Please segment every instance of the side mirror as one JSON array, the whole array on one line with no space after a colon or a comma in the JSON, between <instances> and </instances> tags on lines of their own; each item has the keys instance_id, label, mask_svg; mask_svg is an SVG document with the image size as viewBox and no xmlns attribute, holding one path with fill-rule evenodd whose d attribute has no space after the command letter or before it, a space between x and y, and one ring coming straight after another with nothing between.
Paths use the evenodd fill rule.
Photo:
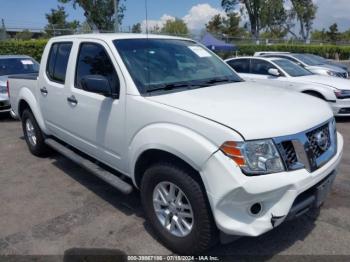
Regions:
<instances>
[{"instance_id":1,"label":"side mirror","mask_svg":"<svg viewBox=\"0 0 350 262\"><path fill-rule=\"evenodd\" d=\"M280 76L280 74L279 70L274 68L270 68L268 71L269 74L273 76L278 77Z\"/></svg>"},{"instance_id":2,"label":"side mirror","mask_svg":"<svg viewBox=\"0 0 350 262\"><path fill-rule=\"evenodd\" d=\"M101 75L86 75L81 79L81 83L82 89L88 92L96 93L99 94L107 96L112 96L112 89L107 78Z\"/></svg>"}]
</instances>

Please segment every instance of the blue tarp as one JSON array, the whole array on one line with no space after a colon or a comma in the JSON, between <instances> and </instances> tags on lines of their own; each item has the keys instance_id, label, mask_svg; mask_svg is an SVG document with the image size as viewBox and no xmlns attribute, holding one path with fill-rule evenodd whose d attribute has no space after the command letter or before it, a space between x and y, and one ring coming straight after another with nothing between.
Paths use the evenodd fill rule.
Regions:
<instances>
[{"instance_id":1,"label":"blue tarp","mask_svg":"<svg viewBox=\"0 0 350 262\"><path fill-rule=\"evenodd\" d=\"M208 48L214 51L233 51L237 50L237 47L235 45L231 44L229 44L223 41L216 38L211 34L210 33L206 33L204 37L202 38L201 43L207 47Z\"/></svg>"}]
</instances>

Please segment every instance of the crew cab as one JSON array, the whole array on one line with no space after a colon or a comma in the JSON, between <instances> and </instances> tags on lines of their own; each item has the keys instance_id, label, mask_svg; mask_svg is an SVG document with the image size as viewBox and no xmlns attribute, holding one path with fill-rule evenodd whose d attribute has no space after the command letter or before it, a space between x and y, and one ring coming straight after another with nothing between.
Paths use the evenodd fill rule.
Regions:
<instances>
[{"instance_id":1,"label":"crew cab","mask_svg":"<svg viewBox=\"0 0 350 262\"><path fill-rule=\"evenodd\" d=\"M258 81L261 83L267 83L274 86L286 89L305 93L316 97L328 102L335 116L350 116L350 80L341 78L316 75L295 63L283 58L251 57L239 57L225 60L243 79L253 81Z\"/></svg>"},{"instance_id":2,"label":"crew cab","mask_svg":"<svg viewBox=\"0 0 350 262\"><path fill-rule=\"evenodd\" d=\"M336 130L336 126L332 112L327 104L313 97L268 86L244 81L222 60L209 50L194 41L188 39L155 35L131 34L93 34L56 37L50 40L44 50L39 76L10 77L9 82L11 104L15 112L21 119L25 139L29 149L34 155L45 156L50 146L124 193L139 190L146 218L161 241L169 248L178 254L197 254L210 247L222 236L258 236L278 226L283 222L298 216L310 209L320 207L329 192L342 156L343 138Z\"/></svg>"}]
</instances>

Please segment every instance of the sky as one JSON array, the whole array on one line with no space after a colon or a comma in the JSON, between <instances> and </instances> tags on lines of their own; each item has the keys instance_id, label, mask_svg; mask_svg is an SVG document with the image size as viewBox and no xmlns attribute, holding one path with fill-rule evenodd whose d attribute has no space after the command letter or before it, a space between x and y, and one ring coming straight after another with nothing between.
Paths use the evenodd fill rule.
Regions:
<instances>
[{"instance_id":1,"label":"sky","mask_svg":"<svg viewBox=\"0 0 350 262\"><path fill-rule=\"evenodd\" d=\"M224 12L220 6L221 0L148 0L148 22L149 26L156 25L161 25L165 21L174 17L183 18L191 30L198 30L202 29L207 21L216 14ZM7 28L43 28L46 24L45 14L49 12L51 8L56 8L58 4L58 0L0 0L0 18L4 18ZM337 22L340 30L345 30L350 29L350 0L313 0L319 6L316 19L314 23L314 29L328 28L332 23ZM144 22L146 16L145 7L145 0L126 0L125 4L127 8L123 22L123 27L127 28L138 22ZM83 12L79 7L75 11L70 4L65 4L66 10L69 15L68 20L75 20L85 21Z\"/></svg>"}]
</instances>

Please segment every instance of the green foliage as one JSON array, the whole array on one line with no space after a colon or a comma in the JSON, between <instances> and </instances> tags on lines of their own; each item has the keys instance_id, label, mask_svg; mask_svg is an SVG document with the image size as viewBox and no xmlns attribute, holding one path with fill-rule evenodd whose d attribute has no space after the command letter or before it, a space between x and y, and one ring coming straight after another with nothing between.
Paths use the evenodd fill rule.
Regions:
<instances>
[{"instance_id":1,"label":"green foliage","mask_svg":"<svg viewBox=\"0 0 350 262\"><path fill-rule=\"evenodd\" d=\"M165 24L161 30L161 33L166 34L183 36L181 35L188 35L189 31L187 26L185 22L181 19L176 18L175 20L167 20Z\"/></svg>"},{"instance_id":2,"label":"green foliage","mask_svg":"<svg viewBox=\"0 0 350 262\"><path fill-rule=\"evenodd\" d=\"M76 29L78 28L79 24L79 22L75 20L71 22L67 22L66 20L68 16L63 6L58 6L57 9L51 9L51 13L45 15L48 22L47 26L45 28L46 33L48 37L64 35L71 34L73 34Z\"/></svg>"},{"instance_id":3,"label":"green foliage","mask_svg":"<svg viewBox=\"0 0 350 262\"><path fill-rule=\"evenodd\" d=\"M316 16L317 8L316 4L311 0L291 0L292 6L293 6L293 10L299 22L300 28L300 34L302 38L302 39L306 40L309 38L311 30L312 30L313 22Z\"/></svg>"},{"instance_id":4,"label":"green foliage","mask_svg":"<svg viewBox=\"0 0 350 262\"><path fill-rule=\"evenodd\" d=\"M224 17L219 14L215 15L206 25L206 30L211 33L218 35L224 35L228 37L240 37L247 36L248 32L243 28L239 26L240 22L240 17L238 13L232 12L227 14L227 18Z\"/></svg>"},{"instance_id":5,"label":"green foliage","mask_svg":"<svg viewBox=\"0 0 350 262\"><path fill-rule=\"evenodd\" d=\"M80 6L84 10L84 14L86 18L87 22L93 30L108 31L112 31L114 28L114 23L115 19L114 18L115 14L114 9L114 0L58 0L59 2L64 3L72 3L74 8ZM120 4L121 0L119 0L117 10L118 8L118 22L120 25L124 17L124 13L126 9L124 4Z\"/></svg>"},{"instance_id":6,"label":"green foliage","mask_svg":"<svg viewBox=\"0 0 350 262\"><path fill-rule=\"evenodd\" d=\"M238 54L242 56L243 55L252 55L256 52L261 51L283 51L288 52L307 53L311 53L315 54L320 55L327 58L335 58L338 54L340 59L346 60L350 58L350 46L324 45L300 45L290 44L268 45L243 44L238 46L239 50ZM48 40L32 40L26 41L10 40L5 41L0 41L0 55L11 54L17 54L28 55L34 58L40 62L43 51ZM235 53L225 53L224 58L235 55Z\"/></svg>"},{"instance_id":7,"label":"green foliage","mask_svg":"<svg viewBox=\"0 0 350 262\"><path fill-rule=\"evenodd\" d=\"M9 40L5 41L1 41L0 44L0 54L3 55L15 54L22 55L27 55L32 57L38 61L40 62L43 51L45 46L47 42L47 40L34 40L24 41L12 40Z\"/></svg>"},{"instance_id":8,"label":"green foliage","mask_svg":"<svg viewBox=\"0 0 350 262\"><path fill-rule=\"evenodd\" d=\"M141 23L137 23L132 26L132 31L131 29L132 33L141 33L142 31L141 27Z\"/></svg>"}]
</instances>

